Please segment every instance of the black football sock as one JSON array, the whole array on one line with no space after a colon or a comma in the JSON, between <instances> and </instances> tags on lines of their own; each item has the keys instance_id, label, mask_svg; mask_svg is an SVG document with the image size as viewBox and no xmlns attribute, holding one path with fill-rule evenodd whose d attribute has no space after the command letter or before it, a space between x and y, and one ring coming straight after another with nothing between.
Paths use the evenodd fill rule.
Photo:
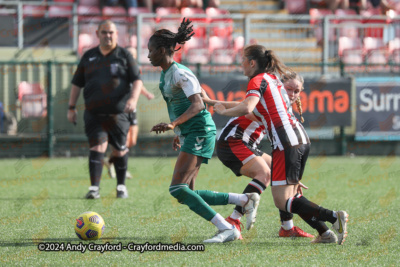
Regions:
<instances>
[{"instance_id":1,"label":"black football sock","mask_svg":"<svg viewBox=\"0 0 400 267\"><path fill-rule=\"evenodd\" d=\"M334 217L334 212L319 206L300 195L300 196L289 198L286 203L286 211L298 214L303 220L307 221L309 220L326 222L327 220L333 224L338 218Z\"/></svg>"},{"instance_id":2,"label":"black football sock","mask_svg":"<svg viewBox=\"0 0 400 267\"><path fill-rule=\"evenodd\" d=\"M266 188L266 186L261 182L255 179L253 179L246 187L243 192L243 194L248 193L257 193L261 195L262 193ZM234 209L240 213L243 214L243 212L242 207L237 205Z\"/></svg>"},{"instance_id":3,"label":"black football sock","mask_svg":"<svg viewBox=\"0 0 400 267\"><path fill-rule=\"evenodd\" d=\"M89 172L92 186L99 186L102 173L103 165L104 153L102 153L95 151L90 150L89 161Z\"/></svg>"},{"instance_id":4,"label":"black football sock","mask_svg":"<svg viewBox=\"0 0 400 267\"><path fill-rule=\"evenodd\" d=\"M304 221L314 229L315 229L318 231L319 235L321 235L329 229L325 223L324 222L311 219L307 219L305 216L304 218L300 215L299 215ZM300 197L305 199L308 200L308 199L303 196L299 194L296 194L295 197Z\"/></svg>"},{"instance_id":5,"label":"black football sock","mask_svg":"<svg viewBox=\"0 0 400 267\"><path fill-rule=\"evenodd\" d=\"M125 185L126 173L127 169L128 157L128 153L127 153L122 157L115 157L114 164L115 169L116 173L117 183L119 185Z\"/></svg>"},{"instance_id":6,"label":"black football sock","mask_svg":"<svg viewBox=\"0 0 400 267\"><path fill-rule=\"evenodd\" d=\"M280 218L281 222L286 221L292 220L293 218L293 214L285 211L279 210L280 216Z\"/></svg>"}]
</instances>

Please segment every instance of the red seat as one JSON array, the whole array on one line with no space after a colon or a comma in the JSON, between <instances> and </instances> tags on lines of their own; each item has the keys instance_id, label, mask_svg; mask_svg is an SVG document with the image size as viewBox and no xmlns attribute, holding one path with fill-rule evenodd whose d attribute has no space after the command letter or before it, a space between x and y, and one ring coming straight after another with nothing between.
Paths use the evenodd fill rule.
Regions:
<instances>
[{"instance_id":1,"label":"red seat","mask_svg":"<svg viewBox=\"0 0 400 267\"><path fill-rule=\"evenodd\" d=\"M211 59L212 63L230 65L236 62L236 54L234 49L215 49L211 55Z\"/></svg>"},{"instance_id":2,"label":"red seat","mask_svg":"<svg viewBox=\"0 0 400 267\"><path fill-rule=\"evenodd\" d=\"M71 18L72 16L72 7L68 6L50 6L48 12L48 16L51 17L64 17Z\"/></svg>"},{"instance_id":3,"label":"red seat","mask_svg":"<svg viewBox=\"0 0 400 267\"><path fill-rule=\"evenodd\" d=\"M285 0L285 8L289 13L290 14L306 14L307 12L307 0Z\"/></svg>"},{"instance_id":4,"label":"red seat","mask_svg":"<svg viewBox=\"0 0 400 267\"><path fill-rule=\"evenodd\" d=\"M311 15L310 22L311 24L315 24L320 23L324 16L329 15L333 15L333 12L329 9L324 9L310 8L309 13L310 17Z\"/></svg>"},{"instance_id":5,"label":"red seat","mask_svg":"<svg viewBox=\"0 0 400 267\"><path fill-rule=\"evenodd\" d=\"M207 8L206 10L206 14L208 18L209 24L210 29L211 27L211 31L210 35L213 36L231 37L233 30L233 21L228 10L215 8Z\"/></svg>"},{"instance_id":6,"label":"red seat","mask_svg":"<svg viewBox=\"0 0 400 267\"><path fill-rule=\"evenodd\" d=\"M52 0L52 2L65 3L73 3L76 1L74 0Z\"/></svg>"},{"instance_id":7,"label":"red seat","mask_svg":"<svg viewBox=\"0 0 400 267\"><path fill-rule=\"evenodd\" d=\"M130 7L128 10L129 17L130 16L137 16L139 14L152 14L152 12L146 7Z\"/></svg>"},{"instance_id":8,"label":"red seat","mask_svg":"<svg viewBox=\"0 0 400 267\"><path fill-rule=\"evenodd\" d=\"M321 9L311 8L309 12L310 16L311 16L310 21L311 24L316 25L316 27L314 30L315 36L317 40L318 43L321 44L323 40L323 31L322 20L324 16L331 15L333 14L331 10L327 9ZM336 40L335 30L332 28L330 28L329 33L329 40L332 41ZM335 23L335 21L332 22Z\"/></svg>"},{"instance_id":9,"label":"red seat","mask_svg":"<svg viewBox=\"0 0 400 267\"><path fill-rule=\"evenodd\" d=\"M192 49L188 51L185 58L186 62L190 63L191 64L207 64L209 63L210 55L209 50L206 48L202 48L197 49Z\"/></svg>"},{"instance_id":10,"label":"red seat","mask_svg":"<svg viewBox=\"0 0 400 267\"><path fill-rule=\"evenodd\" d=\"M197 17L197 18L192 16L201 15L205 15L205 11L201 8L197 8L185 7L181 9L181 13L182 17L189 19L192 21L193 29L196 36L200 36L205 37L206 35L207 18L204 16L203 18Z\"/></svg>"},{"instance_id":11,"label":"red seat","mask_svg":"<svg viewBox=\"0 0 400 267\"><path fill-rule=\"evenodd\" d=\"M124 23L124 22L128 23L129 22L129 18L127 17L127 13L125 8L120 6L114 7L113 7L106 6L102 8L102 12L105 19L110 19L114 22L120 22Z\"/></svg>"},{"instance_id":12,"label":"red seat","mask_svg":"<svg viewBox=\"0 0 400 267\"><path fill-rule=\"evenodd\" d=\"M77 7L77 12L79 16L100 16L101 14L100 8L96 6L81 6L81 5Z\"/></svg>"},{"instance_id":13,"label":"red seat","mask_svg":"<svg viewBox=\"0 0 400 267\"><path fill-rule=\"evenodd\" d=\"M365 52L369 52L371 50L381 49L385 48L385 43L384 45L383 39L379 38L369 37L367 37L363 39L364 44L364 48Z\"/></svg>"},{"instance_id":14,"label":"red seat","mask_svg":"<svg viewBox=\"0 0 400 267\"><path fill-rule=\"evenodd\" d=\"M135 23L137 15L140 14L154 14L146 7L130 7L128 10L128 15L131 19L131 22ZM145 17L144 22L149 23L154 23L154 19L152 18L146 18Z\"/></svg>"},{"instance_id":15,"label":"red seat","mask_svg":"<svg viewBox=\"0 0 400 267\"><path fill-rule=\"evenodd\" d=\"M26 17L44 17L44 14L45 16L47 10L46 7L47 6L28 5L24 5L23 8L23 16Z\"/></svg>"},{"instance_id":16,"label":"red seat","mask_svg":"<svg viewBox=\"0 0 400 267\"><path fill-rule=\"evenodd\" d=\"M88 6L94 6L99 7L100 5L100 0L79 0L79 5Z\"/></svg>"},{"instance_id":17,"label":"red seat","mask_svg":"<svg viewBox=\"0 0 400 267\"><path fill-rule=\"evenodd\" d=\"M232 48L231 40L229 38L214 36L213 36L209 38L209 48L210 52L212 52L217 49L223 49Z\"/></svg>"},{"instance_id":18,"label":"red seat","mask_svg":"<svg viewBox=\"0 0 400 267\"><path fill-rule=\"evenodd\" d=\"M236 54L231 42L230 38L219 37L217 36L213 36L209 38L209 50L211 54L211 58L213 63L216 63L231 64L235 62L235 56Z\"/></svg>"},{"instance_id":19,"label":"red seat","mask_svg":"<svg viewBox=\"0 0 400 267\"><path fill-rule=\"evenodd\" d=\"M34 83L32 84L22 80L18 87L18 98L21 103L22 118L39 117L47 117L47 95L44 91L43 87L38 83Z\"/></svg>"},{"instance_id":20,"label":"red seat","mask_svg":"<svg viewBox=\"0 0 400 267\"><path fill-rule=\"evenodd\" d=\"M344 51L347 50L361 50L362 52L362 44L360 39L358 38L340 37L339 40L339 45L338 43L339 48L338 52L339 56L342 56Z\"/></svg>"},{"instance_id":21,"label":"red seat","mask_svg":"<svg viewBox=\"0 0 400 267\"><path fill-rule=\"evenodd\" d=\"M354 64L359 65L363 64L363 53L361 40L358 38L340 37L339 40L339 50L338 52L341 59L344 64Z\"/></svg>"},{"instance_id":22,"label":"red seat","mask_svg":"<svg viewBox=\"0 0 400 267\"><path fill-rule=\"evenodd\" d=\"M391 55L395 50L399 50L400 48L400 38L396 38L394 39L389 41L388 46L388 50Z\"/></svg>"},{"instance_id":23,"label":"red seat","mask_svg":"<svg viewBox=\"0 0 400 267\"><path fill-rule=\"evenodd\" d=\"M371 16L377 16L381 15L380 11L380 7L379 9L369 9L364 11L360 11L360 14L363 18L363 23L366 24L371 23L382 24L386 24L386 20L378 19L371 19ZM377 27L365 28L364 31L364 37L375 37L382 38L383 36L383 26L381 27Z\"/></svg>"},{"instance_id":24,"label":"red seat","mask_svg":"<svg viewBox=\"0 0 400 267\"><path fill-rule=\"evenodd\" d=\"M78 39L78 53L81 57L83 55L85 51L97 45L97 43L91 34L84 33L80 33Z\"/></svg>"},{"instance_id":25,"label":"red seat","mask_svg":"<svg viewBox=\"0 0 400 267\"><path fill-rule=\"evenodd\" d=\"M159 23L163 21L181 21L181 18L179 9L174 7L158 7L155 12L157 17L156 16L156 21ZM174 16L171 18L165 18L168 16Z\"/></svg>"}]
</instances>

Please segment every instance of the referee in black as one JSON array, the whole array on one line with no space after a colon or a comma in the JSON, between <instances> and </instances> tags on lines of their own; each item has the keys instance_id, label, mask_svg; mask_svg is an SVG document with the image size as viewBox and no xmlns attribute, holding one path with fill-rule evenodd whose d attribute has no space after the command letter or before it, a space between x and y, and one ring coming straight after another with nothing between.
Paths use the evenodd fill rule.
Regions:
<instances>
[{"instance_id":1,"label":"referee in black","mask_svg":"<svg viewBox=\"0 0 400 267\"><path fill-rule=\"evenodd\" d=\"M68 120L76 125L77 117L76 105L82 87L84 89L83 93L85 105L84 117L85 131L88 138L90 148L89 161L89 168L91 184L85 198L90 199L99 198L100 181L102 173L104 154L109 143L118 151L118 155L114 163L117 177L117 198L127 198L128 194L125 184L128 156L126 145L126 140L130 125L129 115L136 107L142 85L138 66L130 53L125 49L117 45L118 33L115 25L110 19L100 23L96 32L100 42L99 46L89 50L83 55L72 80L68 112Z\"/></svg>"}]
</instances>

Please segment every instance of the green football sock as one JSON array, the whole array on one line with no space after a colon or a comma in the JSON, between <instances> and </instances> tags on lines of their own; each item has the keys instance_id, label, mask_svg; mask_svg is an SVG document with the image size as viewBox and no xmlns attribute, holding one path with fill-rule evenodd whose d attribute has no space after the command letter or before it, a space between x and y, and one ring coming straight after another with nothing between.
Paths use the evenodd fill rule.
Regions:
<instances>
[{"instance_id":1,"label":"green football sock","mask_svg":"<svg viewBox=\"0 0 400 267\"><path fill-rule=\"evenodd\" d=\"M228 193L222 193L214 191L206 190L195 190L194 192L200 196L208 205L228 205L229 195Z\"/></svg>"},{"instance_id":2,"label":"green football sock","mask_svg":"<svg viewBox=\"0 0 400 267\"><path fill-rule=\"evenodd\" d=\"M179 203L185 204L193 211L200 216L209 221L217 214L199 195L189 188L187 184L179 184L170 186L169 190L171 195L177 199Z\"/></svg>"}]
</instances>

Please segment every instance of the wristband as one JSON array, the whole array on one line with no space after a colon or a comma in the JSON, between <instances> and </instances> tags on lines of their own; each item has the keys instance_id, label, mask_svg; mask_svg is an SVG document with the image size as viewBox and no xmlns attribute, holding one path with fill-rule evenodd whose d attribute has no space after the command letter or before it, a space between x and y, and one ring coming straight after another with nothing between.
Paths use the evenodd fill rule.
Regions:
<instances>
[{"instance_id":1,"label":"wristband","mask_svg":"<svg viewBox=\"0 0 400 267\"><path fill-rule=\"evenodd\" d=\"M75 110L76 108L76 106L71 106L71 105L67 108L70 110Z\"/></svg>"}]
</instances>

